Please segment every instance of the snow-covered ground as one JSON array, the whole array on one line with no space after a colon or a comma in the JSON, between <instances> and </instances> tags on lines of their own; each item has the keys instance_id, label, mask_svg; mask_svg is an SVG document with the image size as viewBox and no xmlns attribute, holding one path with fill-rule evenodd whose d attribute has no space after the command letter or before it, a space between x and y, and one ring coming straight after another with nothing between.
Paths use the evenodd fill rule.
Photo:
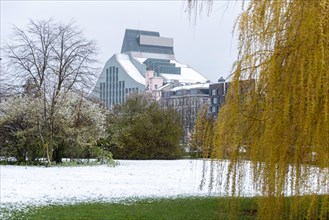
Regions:
<instances>
[{"instance_id":1,"label":"snow-covered ground","mask_svg":"<svg viewBox=\"0 0 329 220\"><path fill-rule=\"evenodd\" d=\"M10 166L0 166L0 219L6 219L12 210L23 210L29 206L41 206L51 204L68 204L82 202L119 202L123 201L150 198L154 199L159 198L169 198L193 196L222 196L229 195L225 189L228 161L190 160L154 160L126 161L122 160L114 167L105 165L93 166L69 167L62 167ZM307 194L313 191L317 193L329 193L329 182L328 178L321 178L328 175L328 170L324 169L321 175L319 169L312 168L309 184L303 192ZM241 185L237 185L240 196L253 196L259 194L253 189L251 167L250 162L242 162L243 171L238 173ZM291 194L289 183L286 188L287 195ZM322 187L317 188L319 181L322 183ZM322 177L318 180L316 176Z\"/></svg>"},{"instance_id":2,"label":"snow-covered ground","mask_svg":"<svg viewBox=\"0 0 329 220\"><path fill-rule=\"evenodd\" d=\"M213 189L209 189L210 177L209 173L210 167L210 161L196 160L152 160L150 161L118 161L118 165L113 167L104 165L100 166L64 167L52 167L48 168L44 167L25 166L0 166L0 210L21 209L27 206L40 206L50 204L58 204L99 201L106 201L115 202L129 199L152 198L162 198L188 196L224 195L225 191L221 180L215 178L213 182ZM227 162L219 162L217 166L218 171L226 172L227 166ZM252 184L246 184L245 191L245 195L251 195L252 191L249 186ZM204 183L204 187L200 188L201 183Z\"/></svg>"}]
</instances>

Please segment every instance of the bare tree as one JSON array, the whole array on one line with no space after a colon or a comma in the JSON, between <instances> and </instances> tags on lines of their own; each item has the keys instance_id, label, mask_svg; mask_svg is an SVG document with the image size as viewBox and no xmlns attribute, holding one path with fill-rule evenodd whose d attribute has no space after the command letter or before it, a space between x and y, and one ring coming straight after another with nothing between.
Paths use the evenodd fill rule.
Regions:
<instances>
[{"instance_id":1,"label":"bare tree","mask_svg":"<svg viewBox=\"0 0 329 220\"><path fill-rule=\"evenodd\" d=\"M97 51L96 46L94 41L87 40L83 35L81 29L72 22L65 24L55 22L53 19L37 21L31 20L25 29L14 26L13 31L12 41L5 46L4 53L5 64L8 68L10 74L9 77L14 80L16 84L24 85L29 88L33 88L33 95L40 98L43 102L43 116L39 123L39 133L40 139L44 146L48 161L50 162L52 158L51 154L56 146L56 142L54 139L54 125L57 112L62 103L62 100L68 92L75 91L84 92L91 88L91 84L95 76L96 69L91 66L96 62L95 57Z\"/></svg>"}]
</instances>

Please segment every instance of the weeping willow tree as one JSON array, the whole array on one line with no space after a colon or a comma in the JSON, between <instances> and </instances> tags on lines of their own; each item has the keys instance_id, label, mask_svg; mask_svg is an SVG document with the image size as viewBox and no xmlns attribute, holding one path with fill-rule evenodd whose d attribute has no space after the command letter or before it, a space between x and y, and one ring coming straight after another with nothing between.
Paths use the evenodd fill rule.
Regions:
<instances>
[{"instance_id":1,"label":"weeping willow tree","mask_svg":"<svg viewBox=\"0 0 329 220\"><path fill-rule=\"evenodd\" d=\"M213 145L213 135L214 119L206 113L208 113L208 105L204 105L199 111L197 116L196 121L193 132L191 136L191 151L193 151L197 153L196 157L204 158L208 158L211 156Z\"/></svg>"},{"instance_id":2,"label":"weeping willow tree","mask_svg":"<svg viewBox=\"0 0 329 220\"><path fill-rule=\"evenodd\" d=\"M253 179L253 186L258 195L258 207L257 218L262 219L329 219L329 63L329 0L251 0L238 19L237 25L239 40L239 56L233 68L233 78L225 104L222 108L215 126L214 151L213 157L231 159L227 175L227 188L232 196L232 218L237 217L237 198L241 196L244 183L240 180L241 173L249 173ZM247 170L245 158L249 160L251 167L251 173ZM192 8L197 3L193 0L188 2ZM248 157L241 157L241 152Z\"/></svg>"}]
</instances>

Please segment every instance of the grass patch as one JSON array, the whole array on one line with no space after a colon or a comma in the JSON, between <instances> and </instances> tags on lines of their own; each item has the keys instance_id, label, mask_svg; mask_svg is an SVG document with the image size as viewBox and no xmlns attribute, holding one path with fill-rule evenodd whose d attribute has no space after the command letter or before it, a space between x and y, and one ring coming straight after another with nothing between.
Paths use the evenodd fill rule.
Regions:
<instances>
[{"instance_id":1,"label":"grass patch","mask_svg":"<svg viewBox=\"0 0 329 220\"><path fill-rule=\"evenodd\" d=\"M164 199L157 200L153 199L149 200L127 201L119 203L83 203L71 205L52 205L36 208L30 207L27 212L23 211L11 213L11 219L50 220L86 220L84 219L93 220L99 219L106 220L175 220L188 219L209 220L235 219L244 220L256 220L258 212L257 200L262 199L258 197L246 198L237 198L233 199L228 197L198 197L190 198ZM285 206L290 206L293 199L298 197L289 197L282 200ZM318 206L311 215L311 217L319 216L322 207ZM329 198L325 196L317 196L317 205ZM303 196L300 205L310 198L308 196ZM300 219L305 219L306 213L300 213ZM288 211L282 219L290 219ZM323 214L329 217L329 213ZM318 219L317 217L311 219ZM327 219L327 217L322 218Z\"/></svg>"},{"instance_id":2,"label":"grass patch","mask_svg":"<svg viewBox=\"0 0 329 220\"><path fill-rule=\"evenodd\" d=\"M228 201L224 198L204 197L200 198L184 198L172 199L150 200L143 200L134 202L122 203L92 203L69 205L54 205L33 209L26 213L16 213L13 215L13 219L59 219L63 220L86 219L91 220L95 219L114 220L122 219L129 220L175 220L188 219L209 220L228 219L228 210L227 209L219 207ZM254 199L243 199L243 205L239 212L242 220L254 220L256 214L253 212L256 200Z\"/></svg>"}]
</instances>

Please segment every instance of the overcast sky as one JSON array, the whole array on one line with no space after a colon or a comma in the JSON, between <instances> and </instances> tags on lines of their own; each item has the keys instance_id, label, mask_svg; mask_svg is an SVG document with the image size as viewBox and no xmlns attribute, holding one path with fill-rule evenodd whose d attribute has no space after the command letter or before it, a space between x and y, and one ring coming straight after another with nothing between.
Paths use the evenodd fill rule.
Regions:
<instances>
[{"instance_id":1,"label":"overcast sky","mask_svg":"<svg viewBox=\"0 0 329 220\"><path fill-rule=\"evenodd\" d=\"M236 18L241 11L241 1L214 1L211 15L207 16L207 9L197 18L195 25L186 10L186 6L183 1L178 0L168 1L115 1L111 0L95 1L32 1L0 0L1 12L1 44L10 40L10 36L12 24L22 28L28 23L29 19L46 19L53 17L58 21L67 23L73 19L84 31L85 35L88 39L96 41L100 52L98 56L101 68L112 55L121 51L121 47L124 34L126 28L133 29L156 31L160 32L160 36L174 38L174 50L177 60L192 67L205 76L213 82L217 81L220 76L227 77L230 72L232 64L235 60L237 55L236 48L237 42L232 36L233 25Z\"/></svg>"}]
</instances>

